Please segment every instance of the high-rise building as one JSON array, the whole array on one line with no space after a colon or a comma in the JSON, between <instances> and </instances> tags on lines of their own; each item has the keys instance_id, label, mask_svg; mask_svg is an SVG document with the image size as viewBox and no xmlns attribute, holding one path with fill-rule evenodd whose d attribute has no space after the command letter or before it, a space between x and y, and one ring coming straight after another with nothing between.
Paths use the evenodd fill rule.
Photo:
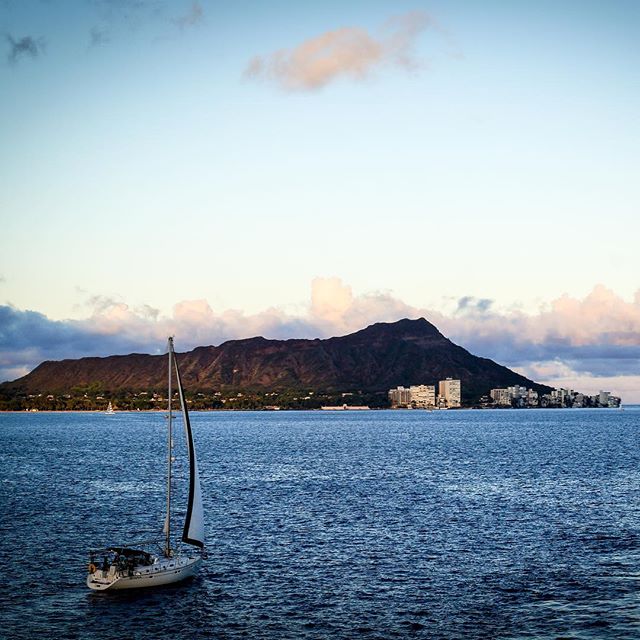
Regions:
<instances>
[{"instance_id":1,"label":"high-rise building","mask_svg":"<svg viewBox=\"0 0 640 640\"><path fill-rule=\"evenodd\" d=\"M423 385L412 385L410 388L411 404L418 408L426 408L435 406L436 399L435 396L435 386Z\"/></svg>"},{"instance_id":2,"label":"high-rise building","mask_svg":"<svg viewBox=\"0 0 640 640\"><path fill-rule=\"evenodd\" d=\"M497 405L502 406L511 406L511 396L508 389L502 388L498 388L490 390L490 396Z\"/></svg>"},{"instance_id":3,"label":"high-rise building","mask_svg":"<svg viewBox=\"0 0 640 640\"><path fill-rule=\"evenodd\" d=\"M517 385L511 387L507 387L507 391L508 391L512 399L518 399L526 395L527 391L526 387Z\"/></svg>"},{"instance_id":4,"label":"high-rise building","mask_svg":"<svg viewBox=\"0 0 640 640\"><path fill-rule=\"evenodd\" d=\"M408 407L411 403L411 390L402 386L399 386L395 389L391 389L388 393L390 403L392 407Z\"/></svg>"},{"instance_id":5,"label":"high-rise building","mask_svg":"<svg viewBox=\"0 0 640 640\"><path fill-rule=\"evenodd\" d=\"M460 380L456 380L449 378L445 380L439 381L439 396L444 399L444 401L447 407L460 407L461 401L461 385Z\"/></svg>"}]
</instances>

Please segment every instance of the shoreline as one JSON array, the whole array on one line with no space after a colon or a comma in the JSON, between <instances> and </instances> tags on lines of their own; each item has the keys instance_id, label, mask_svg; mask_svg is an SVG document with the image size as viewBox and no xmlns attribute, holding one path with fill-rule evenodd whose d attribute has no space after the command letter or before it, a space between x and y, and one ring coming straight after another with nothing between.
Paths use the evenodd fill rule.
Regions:
<instances>
[{"instance_id":1,"label":"shoreline","mask_svg":"<svg viewBox=\"0 0 640 640\"><path fill-rule=\"evenodd\" d=\"M602 410L623 411L627 408L640 407L640 404L629 404L622 407L462 407L439 409L378 408L325 410L321 409L290 409L282 408L277 410L269 409L203 409L189 410L189 414L200 413L271 413L296 412L334 414L377 412L382 411L416 413L431 413L469 411L522 411L557 410L562 411L573 410L577 411L590 410ZM166 413L166 409L143 409L139 410L116 410L114 414L105 414L105 410L0 410L0 414L101 414L110 417L128 414L155 414Z\"/></svg>"}]
</instances>

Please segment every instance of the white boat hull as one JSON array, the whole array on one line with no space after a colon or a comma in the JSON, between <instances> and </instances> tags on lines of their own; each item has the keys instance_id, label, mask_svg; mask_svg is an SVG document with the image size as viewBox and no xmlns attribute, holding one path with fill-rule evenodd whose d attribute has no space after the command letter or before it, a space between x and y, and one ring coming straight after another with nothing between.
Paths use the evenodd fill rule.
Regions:
<instances>
[{"instance_id":1,"label":"white boat hull","mask_svg":"<svg viewBox=\"0 0 640 640\"><path fill-rule=\"evenodd\" d=\"M173 558L164 558L151 565L139 565L130 570L121 571L112 566L106 573L99 569L87 576L87 586L91 589L96 591L132 589L161 586L181 581L194 575L202 561L202 557L194 556L186 556Z\"/></svg>"}]
</instances>

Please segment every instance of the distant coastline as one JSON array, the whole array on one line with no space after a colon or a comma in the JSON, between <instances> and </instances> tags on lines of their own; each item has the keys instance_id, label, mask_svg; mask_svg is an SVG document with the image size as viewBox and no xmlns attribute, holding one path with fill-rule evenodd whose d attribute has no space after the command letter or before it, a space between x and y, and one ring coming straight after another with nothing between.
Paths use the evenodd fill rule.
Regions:
<instances>
[{"instance_id":1,"label":"distant coastline","mask_svg":"<svg viewBox=\"0 0 640 640\"><path fill-rule=\"evenodd\" d=\"M467 406L434 410L418 408L360 407L356 410L344 410L340 409L329 411L318 408L311 409L285 408L277 409L283 412L297 412L331 414L374 412L385 411L397 413L432 413L470 411L531 411L598 410L623 411L628 408L640 407L640 404L627 404L619 407L515 407L493 406ZM0 409L0 414L71 414L104 415L105 411L101 409L91 409L83 410L65 409L53 410L49 409L33 410ZM271 409L259 408L250 409L229 408L192 409L189 413L240 413L244 412L259 413L269 413L275 411ZM135 410L127 409L115 411L111 418L118 415L139 414L161 414L167 411L166 407L161 409L139 409Z\"/></svg>"},{"instance_id":2,"label":"distant coastline","mask_svg":"<svg viewBox=\"0 0 640 640\"><path fill-rule=\"evenodd\" d=\"M348 335L325 339L271 340L259 337L228 341L217 347L198 347L177 356L183 370L189 410L318 410L324 407L365 407L383 409L403 406L436 410L461 408L528 407L594 407L617 406L622 400L605 390L592 397L570 389L556 389L529 379L487 358L478 357L452 342L425 318L405 319L391 323L377 323ZM0 384L0 410L106 411L110 401L117 410L147 411L162 410L167 404L165 381L165 358L160 355L131 354L44 362L22 378Z\"/></svg>"}]
</instances>

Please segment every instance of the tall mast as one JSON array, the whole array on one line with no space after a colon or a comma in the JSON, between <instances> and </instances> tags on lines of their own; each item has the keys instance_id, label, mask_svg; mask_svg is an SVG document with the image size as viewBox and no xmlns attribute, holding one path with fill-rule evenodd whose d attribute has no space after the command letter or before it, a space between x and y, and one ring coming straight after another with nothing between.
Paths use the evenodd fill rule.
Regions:
<instances>
[{"instance_id":1,"label":"tall mast","mask_svg":"<svg viewBox=\"0 0 640 640\"><path fill-rule=\"evenodd\" d=\"M168 435L168 451L167 492L167 513L165 527L166 538L165 545L165 557L171 556L170 534L170 518L171 496L172 460L172 371L173 347L173 338L169 336L168 341Z\"/></svg>"}]
</instances>

